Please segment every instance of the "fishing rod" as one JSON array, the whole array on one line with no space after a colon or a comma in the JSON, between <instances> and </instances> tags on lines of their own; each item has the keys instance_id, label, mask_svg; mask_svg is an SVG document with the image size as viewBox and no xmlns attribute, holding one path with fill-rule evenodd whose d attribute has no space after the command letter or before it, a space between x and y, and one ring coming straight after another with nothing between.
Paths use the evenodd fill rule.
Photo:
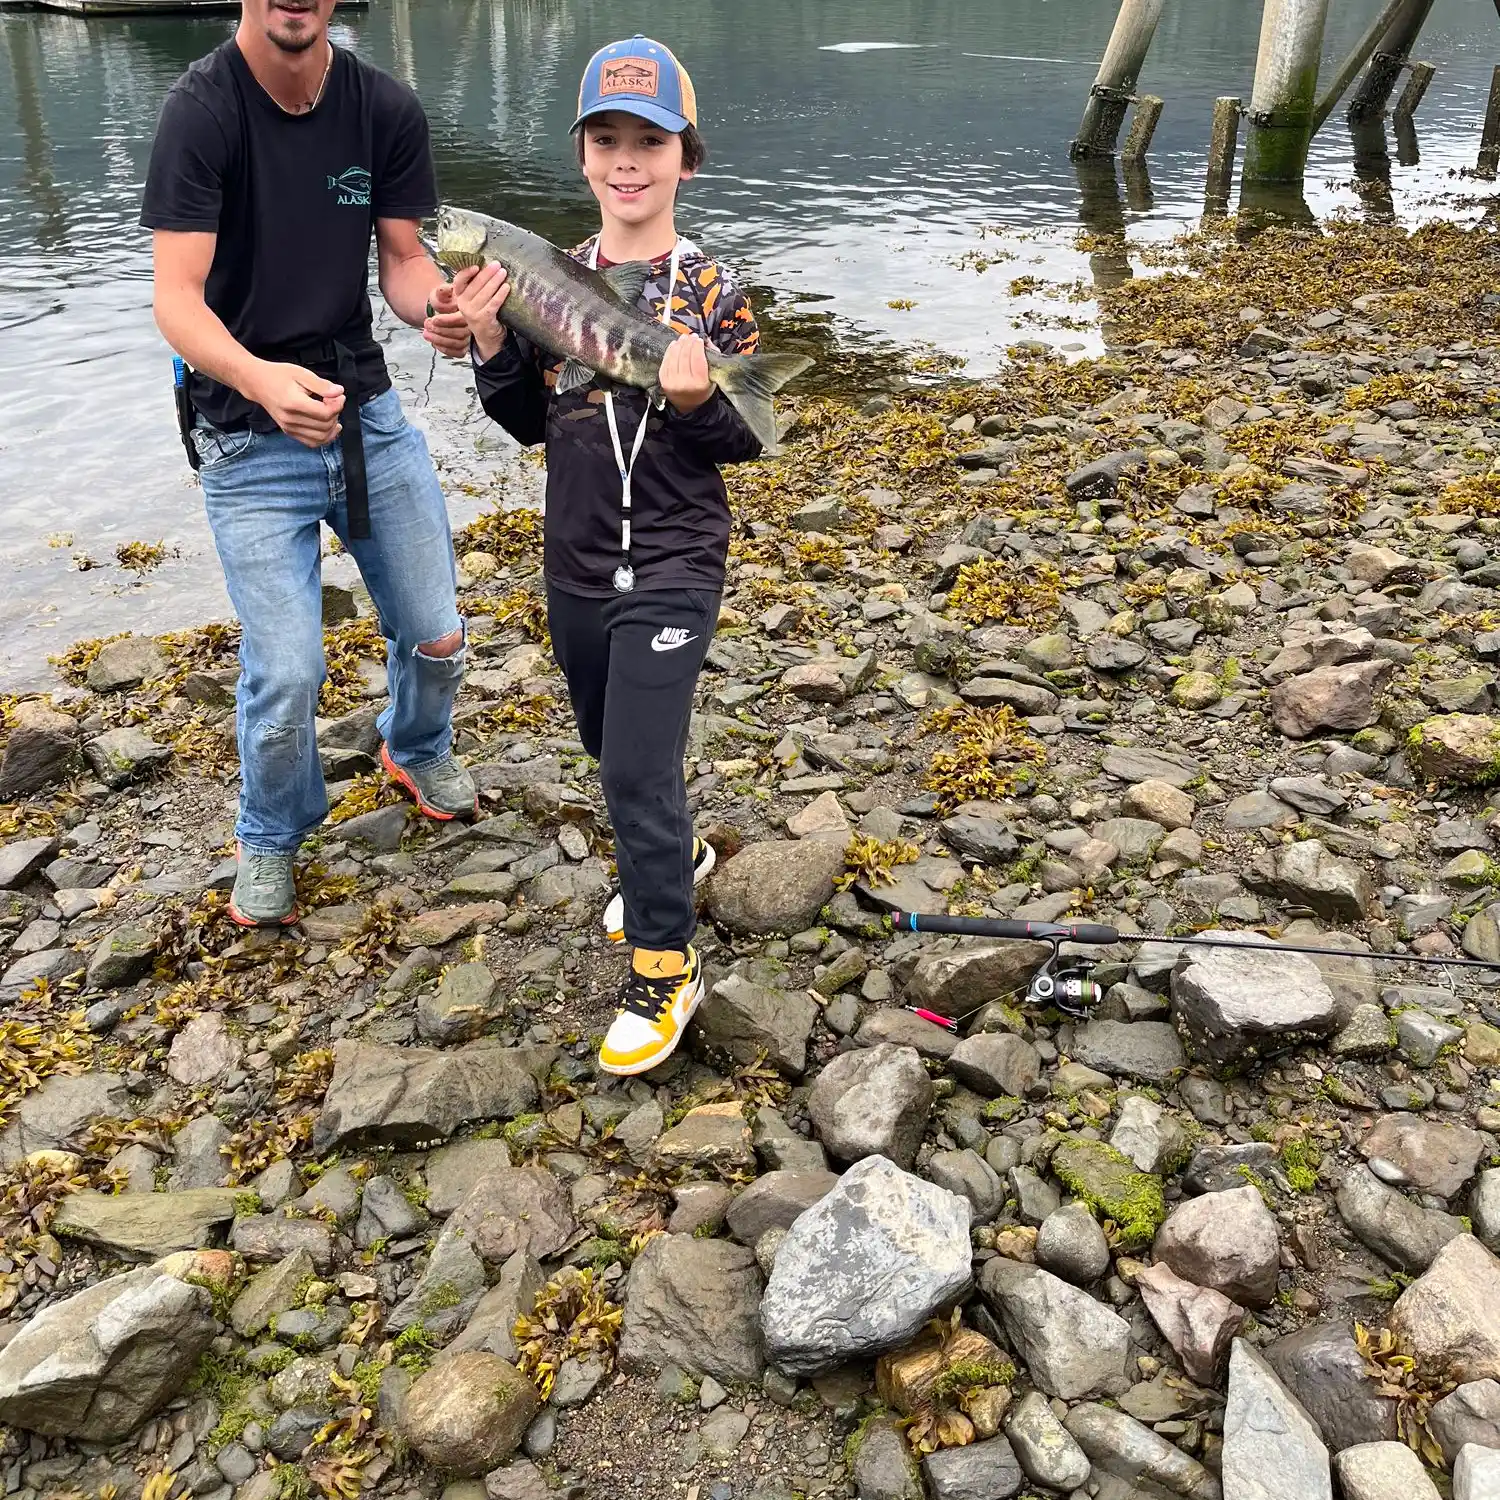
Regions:
<instances>
[{"instance_id":1,"label":"fishing rod","mask_svg":"<svg viewBox=\"0 0 1500 1500\"><path fill-rule=\"evenodd\" d=\"M1061 955L1064 942L1096 947L1124 944L1285 952L1334 959L1405 963L1447 970L1457 968L1500 972L1500 961L1402 953L1359 952L1309 944L1276 941L1250 931L1243 938L1122 932L1111 926L1089 922L1069 923L979 918L898 911L892 913L894 930L1049 943L1051 950L1029 982L1025 996L1029 1003L1056 1008L1065 1014L1087 1019L1103 1000L1103 987L1091 977L1097 961L1085 955ZM945 1017L924 1008L909 1007L915 1014L954 1033L961 1021L984 1005L956 1017Z\"/></svg>"}]
</instances>

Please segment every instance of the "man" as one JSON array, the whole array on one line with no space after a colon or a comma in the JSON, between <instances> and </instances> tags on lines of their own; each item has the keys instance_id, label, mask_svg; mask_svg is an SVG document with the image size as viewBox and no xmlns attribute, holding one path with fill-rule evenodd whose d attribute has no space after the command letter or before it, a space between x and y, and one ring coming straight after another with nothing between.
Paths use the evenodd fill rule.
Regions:
<instances>
[{"instance_id":1,"label":"man","mask_svg":"<svg viewBox=\"0 0 1500 1500\"><path fill-rule=\"evenodd\" d=\"M325 672L321 629L320 524L326 521L359 565L388 641L389 702L379 718L382 763L428 817L447 819L476 811L475 783L451 753L451 709L463 670L465 629L456 609L453 549L444 500L422 435L406 423L373 333L367 266L372 231L378 248L379 284L388 306L446 356L466 357L470 338L451 291L417 239L418 224L438 203L425 113L409 88L329 42L327 28L336 0L244 0L237 33L178 79L161 110L140 220L154 235L154 317L190 370L179 409L202 483L207 514L242 633L236 724L243 781L237 823L238 869L229 912L242 926L277 925L297 921L293 856L329 811L315 740L315 711Z\"/></svg>"}]
</instances>

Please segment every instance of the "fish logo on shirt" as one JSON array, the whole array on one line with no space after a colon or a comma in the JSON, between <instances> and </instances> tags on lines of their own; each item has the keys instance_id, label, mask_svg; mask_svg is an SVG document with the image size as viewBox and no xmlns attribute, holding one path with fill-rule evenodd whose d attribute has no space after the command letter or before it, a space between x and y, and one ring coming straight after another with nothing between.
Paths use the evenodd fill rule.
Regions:
<instances>
[{"instance_id":1,"label":"fish logo on shirt","mask_svg":"<svg viewBox=\"0 0 1500 1500\"><path fill-rule=\"evenodd\" d=\"M371 174L366 168L352 167L339 174L327 176L327 187L337 195L336 201L341 205L370 206Z\"/></svg>"}]
</instances>

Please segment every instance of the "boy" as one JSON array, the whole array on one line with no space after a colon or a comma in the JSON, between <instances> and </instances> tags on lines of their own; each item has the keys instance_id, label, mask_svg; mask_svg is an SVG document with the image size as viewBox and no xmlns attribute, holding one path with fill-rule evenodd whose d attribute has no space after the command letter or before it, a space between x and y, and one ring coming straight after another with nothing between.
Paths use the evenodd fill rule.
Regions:
<instances>
[{"instance_id":1,"label":"boy","mask_svg":"<svg viewBox=\"0 0 1500 1500\"><path fill-rule=\"evenodd\" d=\"M670 1057L703 995L700 961L691 943L696 924L693 888L714 866L713 848L692 836L683 764L695 687L718 618L730 529L727 493L717 465L756 458L762 446L709 377L704 339L730 355L754 353L759 334L747 299L725 271L675 231L677 185L693 176L705 158L689 76L666 47L639 35L599 50L584 71L574 132L580 167L601 209L601 230L571 254L592 268L645 260L653 268L638 305L679 332L660 369L661 410L639 390L601 391L595 383L558 395L552 391L560 366L497 321L509 288L499 265L460 271L453 292L472 334L478 394L487 413L524 445L546 442L545 572L550 632L584 746L597 761L615 837L620 890L604 911L606 933L633 948L631 968L598 1060L603 1071L626 1076L646 1072Z\"/></svg>"}]
</instances>

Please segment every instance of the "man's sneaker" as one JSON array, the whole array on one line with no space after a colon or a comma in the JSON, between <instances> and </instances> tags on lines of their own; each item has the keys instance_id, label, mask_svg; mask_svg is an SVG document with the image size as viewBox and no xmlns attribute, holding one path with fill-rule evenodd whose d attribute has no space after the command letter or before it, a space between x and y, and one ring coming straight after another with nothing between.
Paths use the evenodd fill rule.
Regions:
<instances>
[{"instance_id":1,"label":"man's sneaker","mask_svg":"<svg viewBox=\"0 0 1500 1500\"><path fill-rule=\"evenodd\" d=\"M248 853L237 846L238 867L228 907L228 915L236 924L247 927L290 925L298 921L293 856L280 854Z\"/></svg>"},{"instance_id":2,"label":"man's sneaker","mask_svg":"<svg viewBox=\"0 0 1500 1500\"><path fill-rule=\"evenodd\" d=\"M604 912L603 925L609 941L616 943L625 942L624 923L624 901L622 893L617 892L607 904ZM693 883L695 887L705 879L716 865L716 855L713 845L695 837L693 844Z\"/></svg>"},{"instance_id":3,"label":"man's sneaker","mask_svg":"<svg viewBox=\"0 0 1500 1500\"><path fill-rule=\"evenodd\" d=\"M670 1058L703 996L702 969L696 952L690 945L685 953L636 950L629 977L621 993L621 1007L606 1036L599 1055L600 1069L611 1074L627 1076L645 1073Z\"/></svg>"},{"instance_id":4,"label":"man's sneaker","mask_svg":"<svg viewBox=\"0 0 1500 1500\"><path fill-rule=\"evenodd\" d=\"M406 790L424 815L442 821L478 814L478 798L474 781L467 769L450 754L442 760L420 768L408 770L397 765L390 756L388 746L383 743L380 752L381 763L387 774Z\"/></svg>"}]
</instances>

